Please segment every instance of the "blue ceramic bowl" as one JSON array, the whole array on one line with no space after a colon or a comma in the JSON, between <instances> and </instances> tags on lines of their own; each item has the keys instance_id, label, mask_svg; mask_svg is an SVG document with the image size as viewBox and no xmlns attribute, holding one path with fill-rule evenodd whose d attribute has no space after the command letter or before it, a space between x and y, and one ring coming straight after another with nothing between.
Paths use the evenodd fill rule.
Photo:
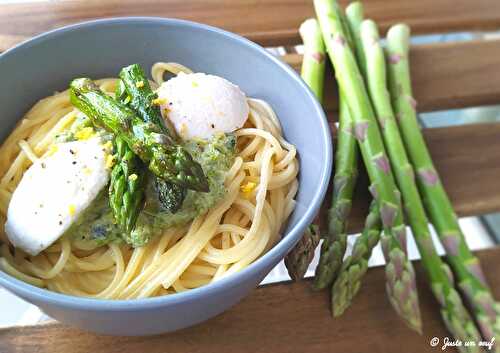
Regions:
<instances>
[{"instance_id":1,"label":"blue ceramic bowl","mask_svg":"<svg viewBox=\"0 0 500 353\"><path fill-rule=\"evenodd\" d=\"M181 20L154 18L119 18L84 23L63 28L43 34L0 55L0 74L3 88L0 92L0 140L5 139L16 123L37 100L67 87L71 79L78 76L103 77L117 76L121 67L137 62L147 69L156 61L173 61L182 63L194 70L222 76L240 86L248 96L265 99L276 111L283 126L286 139L297 146L300 159L300 185L297 197L297 205L280 242L246 269L210 285L178 294L147 299L116 301L88 299L59 294L29 285L0 271L0 285L24 299L38 306L50 316L62 322L99 333L117 335L149 335L176 330L201 322L222 312L237 303L257 285L297 242L305 228L313 219L319 208L327 187L332 165L332 151L330 131L322 109L308 88L294 71L257 45L243 38L216 28Z\"/></svg>"}]
</instances>

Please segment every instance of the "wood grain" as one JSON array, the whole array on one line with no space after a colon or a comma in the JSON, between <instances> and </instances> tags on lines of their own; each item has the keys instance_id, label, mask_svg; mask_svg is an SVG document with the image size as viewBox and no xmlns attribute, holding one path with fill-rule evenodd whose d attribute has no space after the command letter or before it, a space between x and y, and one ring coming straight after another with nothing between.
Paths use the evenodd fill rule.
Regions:
<instances>
[{"instance_id":1,"label":"wood grain","mask_svg":"<svg viewBox=\"0 0 500 353\"><path fill-rule=\"evenodd\" d=\"M490 41L476 41L413 46L411 50L411 70L415 97L418 102L418 109L422 112L460 108L500 103L500 61L500 39ZM336 111L338 106L336 84L331 70L326 76L324 105L327 110ZM303 55L291 54L283 56L283 60L299 72Z\"/></svg>"},{"instance_id":2,"label":"wood grain","mask_svg":"<svg viewBox=\"0 0 500 353\"><path fill-rule=\"evenodd\" d=\"M491 212L500 211L500 185L497 180L500 173L500 122L490 124L478 124L444 128L424 129L424 135L437 169L448 192L454 207L459 216L477 215ZM367 188L368 184L366 174L362 172L356 192L354 205L348 229L352 232L361 230L367 210L370 198ZM327 209L328 198L322 208Z\"/></svg>"},{"instance_id":3,"label":"wood grain","mask_svg":"<svg viewBox=\"0 0 500 353\"><path fill-rule=\"evenodd\" d=\"M304 19L313 15L312 0L189 0L146 0L142 1L126 0L74 0L70 1L32 2L16 4L4 4L0 6L0 50L4 50L23 40L45 31L69 24L100 18L124 16L149 16L172 17L194 20L223 28L243 35L264 45L279 45L300 43L297 28ZM500 2L492 0L365 0L366 14L378 22L384 31L392 24L403 21L411 25L415 33L434 33L450 31L475 30L491 30L500 28ZM349 0L341 0L344 6Z\"/></svg>"},{"instance_id":4,"label":"wood grain","mask_svg":"<svg viewBox=\"0 0 500 353\"><path fill-rule=\"evenodd\" d=\"M332 319L328 310L328 300L325 292L311 292L309 280L299 283L283 283L261 287L228 312L197 326L174 333L151 337L119 337L99 336L68 327L57 323L48 325L0 329L0 353L86 353L90 352L109 353L126 353L139 352L156 353L175 352L204 353L290 353L294 352L321 353L329 352L360 353L406 353L441 352L441 347L431 348L429 344L431 338L448 336L440 318L437 304L426 286L422 270L417 263L417 274L424 331L422 337L406 328L393 311L385 296L385 276L382 268L374 268L369 270L359 295L350 309L339 319ZM477 252L496 298L500 295L500 269L498 265L500 247ZM454 352L448 348L445 352Z\"/></svg>"}]
</instances>

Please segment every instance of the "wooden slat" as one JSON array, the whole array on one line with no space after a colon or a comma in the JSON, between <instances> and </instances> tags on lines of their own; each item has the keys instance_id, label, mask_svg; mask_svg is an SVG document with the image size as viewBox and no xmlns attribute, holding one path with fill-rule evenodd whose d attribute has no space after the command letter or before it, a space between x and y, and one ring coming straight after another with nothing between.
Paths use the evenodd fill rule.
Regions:
<instances>
[{"instance_id":1,"label":"wooden slat","mask_svg":"<svg viewBox=\"0 0 500 353\"><path fill-rule=\"evenodd\" d=\"M417 265L417 274L424 331L422 337L406 328L392 310L385 296L385 276L382 268L369 269L362 288L352 307L341 318L333 320L329 313L326 292L314 292L310 290L310 281L265 286L255 290L253 294L229 311L200 325L174 333L151 337L107 337L90 334L60 324L0 329L0 352L17 353L86 353L90 352L113 353L145 352L150 353L179 352L202 353L263 353L267 352L280 353L300 352L315 353L335 352L410 353L441 352L441 346L434 348L429 345L431 338L437 337L442 341L447 333L441 321L437 304L426 286L421 267ZM500 247L477 253L496 297L500 296L500 269L498 262ZM454 352L449 348L444 352Z\"/></svg>"},{"instance_id":2,"label":"wooden slat","mask_svg":"<svg viewBox=\"0 0 500 353\"><path fill-rule=\"evenodd\" d=\"M250 0L147 0L143 1L127 0L76 0L70 1L33 2L17 4L5 4L0 6L0 50L3 50L22 40L50 29L69 24L97 18L124 16L155 16L183 18L218 26L244 35L264 45L294 44L300 41L297 31L299 25L304 19L313 15L312 0L268 0L264 1ZM449 31L474 30L488 30L500 28L500 2L493 0L364 0L367 16L379 22L383 30L396 22L403 21L411 25L415 33L433 33ZM349 0L341 0L344 6Z\"/></svg>"},{"instance_id":3,"label":"wooden slat","mask_svg":"<svg viewBox=\"0 0 500 353\"><path fill-rule=\"evenodd\" d=\"M500 174L500 122L490 124L478 124L444 128L424 129L424 135L429 147L432 156L445 187L449 194L454 207L459 216L468 216L500 211L500 185L498 181ZM367 188L368 184L366 175L362 172L358 186L349 225L350 232L356 232L362 229L370 198ZM327 197L323 207L324 212L327 208L329 202Z\"/></svg>"},{"instance_id":4,"label":"wooden slat","mask_svg":"<svg viewBox=\"0 0 500 353\"><path fill-rule=\"evenodd\" d=\"M500 39L490 41L477 41L454 43L444 43L413 46L411 52L411 67L414 91L414 95L418 102L418 108L421 112L459 108L500 103ZM324 104L327 110L336 110L338 106L336 89L332 73L326 75ZM290 54L282 58L298 71L303 57L297 54Z\"/></svg>"}]
</instances>

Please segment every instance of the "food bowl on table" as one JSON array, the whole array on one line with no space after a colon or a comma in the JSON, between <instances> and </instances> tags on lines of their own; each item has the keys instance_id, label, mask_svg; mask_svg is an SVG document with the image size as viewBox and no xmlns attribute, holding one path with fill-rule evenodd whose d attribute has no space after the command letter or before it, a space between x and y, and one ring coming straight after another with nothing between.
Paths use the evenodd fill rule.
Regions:
<instances>
[{"instance_id":1,"label":"food bowl on table","mask_svg":"<svg viewBox=\"0 0 500 353\"><path fill-rule=\"evenodd\" d=\"M4 88L0 93L1 128L0 139L4 141L17 123L35 102L58 91L65 90L74 77L117 77L120 68L136 62L146 68L161 60L181 63L195 71L221 76L237 85L250 97L265 99L273 108L280 120L285 138L297 148L300 166L298 191L296 197L296 206L281 233L281 240L246 268L207 285L179 293L149 298L125 300L104 300L65 295L31 285L0 271L0 285L25 300L39 307L48 315L62 322L93 332L116 335L149 335L172 331L193 325L216 315L233 306L257 286L260 282L297 242L318 211L326 191L332 165L332 151L330 130L321 106L304 83L292 69L257 45L239 36L209 26L181 20L153 18L118 18L83 23L55 30L36 37L11 49L0 56L0 74Z\"/></svg>"}]
</instances>

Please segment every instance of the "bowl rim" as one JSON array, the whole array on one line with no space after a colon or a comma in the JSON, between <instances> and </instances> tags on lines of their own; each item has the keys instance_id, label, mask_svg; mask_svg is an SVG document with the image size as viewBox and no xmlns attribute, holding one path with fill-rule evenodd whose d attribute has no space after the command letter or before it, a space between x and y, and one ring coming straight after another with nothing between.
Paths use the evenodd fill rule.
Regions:
<instances>
[{"instance_id":1,"label":"bowl rim","mask_svg":"<svg viewBox=\"0 0 500 353\"><path fill-rule=\"evenodd\" d=\"M173 18L138 16L131 17L119 17L100 19L82 22L58 28L45 32L16 45L0 54L0 66L3 59L14 54L17 50L28 48L40 42L56 38L68 32L72 32L91 27L104 27L108 25L136 24L164 24L173 25L211 32L222 36L227 40L234 41L249 47L264 56L282 70L305 91L307 96L312 102L315 112L318 117L322 134L321 138L325 143L325 159L320 167L320 182L304 215L290 231L283 234L282 239L264 254L242 270L209 284L183 292L169 295L148 298L113 300L81 297L54 292L44 288L40 288L19 280L0 269L0 285L20 296L42 302L75 309L83 309L93 311L134 311L155 308L194 300L202 296L214 294L222 289L238 285L257 273L264 264L274 261L284 249L292 247L298 240L302 229L311 223L320 207L328 187L332 166L333 150L330 129L323 109L308 86L292 68L259 45L237 34L212 26L192 21Z\"/></svg>"}]
</instances>

